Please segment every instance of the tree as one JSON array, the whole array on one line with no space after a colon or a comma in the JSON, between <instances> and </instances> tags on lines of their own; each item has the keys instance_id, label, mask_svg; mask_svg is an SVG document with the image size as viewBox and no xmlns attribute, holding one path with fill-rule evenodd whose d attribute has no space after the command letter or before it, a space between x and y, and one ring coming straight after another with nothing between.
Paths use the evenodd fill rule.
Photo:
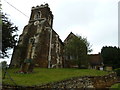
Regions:
<instances>
[{"instance_id":1,"label":"tree","mask_svg":"<svg viewBox=\"0 0 120 90\"><path fill-rule=\"evenodd\" d=\"M15 25L14 27L12 22L11 24L11 21L5 16L7 15L2 13L2 52L1 56L2 58L7 57L8 57L8 53L7 50L13 48L15 46L16 46L17 40L16 36L17 38L18 35L14 33L18 31L18 29Z\"/></svg>"},{"instance_id":2,"label":"tree","mask_svg":"<svg viewBox=\"0 0 120 90\"><path fill-rule=\"evenodd\" d=\"M120 48L109 46L104 46L106 47L102 47L101 52L102 57L103 59L103 63L107 66L112 66L114 68L120 68Z\"/></svg>"},{"instance_id":3,"label":"tree","mask_svg":"<svg viewBox=\"0 0 120 90\"><path fill-rule=\"evenodd\" d=\"M81 68L87 68L88 64L87 57L87 53L92 51L92 49L90 49L90 45L86 38L81 38L83 37L76 35L78 36L76 36L69 40L67 44L65 46L65 55L68 57L66 58L72 61L77 64L78 64L78 67Z\"/></svg>"}]
</instances>

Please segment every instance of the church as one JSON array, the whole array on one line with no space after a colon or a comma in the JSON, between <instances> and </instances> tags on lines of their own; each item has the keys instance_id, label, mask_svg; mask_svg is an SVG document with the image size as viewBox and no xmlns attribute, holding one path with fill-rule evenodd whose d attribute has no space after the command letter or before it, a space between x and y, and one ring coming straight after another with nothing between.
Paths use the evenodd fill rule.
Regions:
<instances>
[{"instance_id":1,"label":"church","mask_svg":"<svg viewBox=\"0 0 120 90\"><path fill-rule=\"evenodd\" d=\"M71 38L76 37L72 32L68 35L64 42L60 39L58 34L54 31L52 25L53 27L53 15L50 9L48 4L44 4L46 5L35 6L37 7L32 7L31 12L30 18L28 23L24 28L22 33L19 38L18 45L15 47L14 48L13 54L11 60L10 67L14 66L16 67L20 67L24 64L25 60L31 60L34 64L35 67L48 68L61 68L68 67L66 68L74 67L78 67L77 65L73 65L73 64L66 60L66 56L64 56L64 47L68 42ZM92 54L88 56L93 58L89 60L88 60L91 65L90 64L90 68L93 64L93 61L96 61L97 58L95 57L94 59ZM97 60L98 64L95 64L94 67L101 65L101 59L99 59ZM100 56L99 54L98 56ZM27 62L29 61L25 61Z\"/></svg>"},{"instance_id":2,"label":"church","mask_svg":"<svg viewBox=\"0 0 120 90\"><path fill-rule=\"evenodd\" d=\"M25 59L32 59L37 67L50 68L62 68L63 66L64 59L63 58L63 48L64 44L63 43L59 37L59 35L54 31L52 27L53 23L53 15L49 8L48 4L44 4L46 5L35 6L37 7L32 7L31 12L31 14L28 25L25 26L22 33L19 38L18 44L14 49L13 54L11 60L10 66L21 66Z\"/></svg>"}]
</instances>

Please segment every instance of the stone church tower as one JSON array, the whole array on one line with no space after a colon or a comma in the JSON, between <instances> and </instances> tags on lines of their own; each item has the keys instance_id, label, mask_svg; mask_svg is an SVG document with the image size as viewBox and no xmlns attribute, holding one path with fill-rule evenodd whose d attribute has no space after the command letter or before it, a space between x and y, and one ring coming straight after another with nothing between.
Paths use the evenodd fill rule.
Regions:
<instances>
[{"instance_id":1,"label":"stone church tower","mask_svg":"<svg viewBox=\"0 0 120 90\"><path fill-rule=\"evenodd\" d=\"M53 21L53 15L49 8L48 4L47 4L39 6L33 7L32 7L30 19L28 25L25 26L23 30L23 32L20 36L18 44L14 49L11 61L10 66L21 66L25 59L32 59L34 61L35 65L35 66L47 68L54 68L63 67L63 55L62 57L63 51L63 43L56 32L52 29Z\"/></svg>"}]
</instances>

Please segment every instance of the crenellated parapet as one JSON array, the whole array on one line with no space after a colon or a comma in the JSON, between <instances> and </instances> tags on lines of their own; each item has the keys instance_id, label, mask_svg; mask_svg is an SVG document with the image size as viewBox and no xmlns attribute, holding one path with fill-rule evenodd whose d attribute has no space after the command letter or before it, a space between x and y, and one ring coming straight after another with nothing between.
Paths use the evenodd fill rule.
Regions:
<instances>
[{"instance_id":1,"label":"crenellated parapet","mask_svg":"<svg viewBox=\"0 0 120 90\"><path fill-rule=\"evenodd\" d=\"M31 11L31 15L30 18L29 23L32 23L36 21L40 21L41 23L42 20L46 20L48 22L49 26L53 27L52 26L53 22L53 15L50 9L48 4L47 3L43 5L42 3L40 6L38 4L36 7L32 7Z\"/></svg>"},{"instance_id":2,"label":"crenellated parapet","mask_svg":"<svg viewBox=\"0 0 120 90\"><path fill-rule=\"evenodd\" d=\"M46 3L45 5L41 4L40 7L38 4L35 8L33 5L32 10L43 8L47 7L48 9L49 7L50 6Z\"/></svg>"}]
</instances>

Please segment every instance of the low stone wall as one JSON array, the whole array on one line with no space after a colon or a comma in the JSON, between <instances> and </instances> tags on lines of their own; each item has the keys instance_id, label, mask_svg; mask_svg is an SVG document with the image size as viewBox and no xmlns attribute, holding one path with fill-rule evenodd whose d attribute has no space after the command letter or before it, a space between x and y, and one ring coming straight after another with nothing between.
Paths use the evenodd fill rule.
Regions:
<instances>
[{"instance_id":1,"label":"low stone wall","mask_svg":"<svg viewBox=\"0 0 120 90\"><path fill-rule=\"evenodd\" d=\"M116 83L118 79L117 80L117 76L116 73L110 73L109 75L99 76L91 76L77 77L62 81L54 83L51 83L44 85L39 86L42 88L104 88L109 87L115 83Z\"/></svg>"},{"instance_id":2,"label":"low stone wall","mask_svg":"<svg viewBox=\"0 0 120 90\"><path fill-rule=\"evenodd\" d=\"M80 77L76 77L69 79L65 80L52 83L44 84L46 85L34 86L28 87L16 86L12 87L14 86L7 86L3 85L3 88L9 88L7 87L12 88L16 88L25 89L23 88L31 90L33 89L46 88L104 88L109 87L113 84L117 82L117 77L116 73L111 73L111 74L103 76L88 76Z\"/></svg>"},{"instance_id":3,"label":"low stone wall","mask_svg":"<svg viewBox=\"0 0 120 90\"><path fill-rule=\"evenodd\" d=\"M96 88L104 88L109 87L114 84L118 81L117 74L115 73L111 73L108 75L102 76L98 76L90 77L92 82L93 82L93 86Z\"/></svg>"},{"instance_id":4,"label":"low stone wall","mask_svg":"<svg viewBox=\"0 0 120 90\"><path fill-rule=\"evenodd\" d=\"M42 88L93 88L94 87L92 82L89 77L85 76L83 77L76 77L62 81L57 82L53 83L51 83L44 85L39 86Z\"/></svg>"}]
</instances>

